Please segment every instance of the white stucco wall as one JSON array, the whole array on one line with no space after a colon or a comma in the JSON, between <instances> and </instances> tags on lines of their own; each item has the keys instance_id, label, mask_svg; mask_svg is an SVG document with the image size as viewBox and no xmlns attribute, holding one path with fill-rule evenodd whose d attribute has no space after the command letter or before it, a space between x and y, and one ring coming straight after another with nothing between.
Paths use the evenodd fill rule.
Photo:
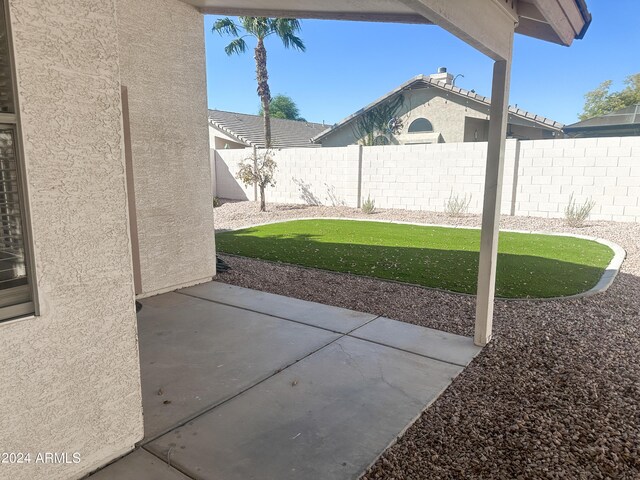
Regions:
<instances>
[{"instance_id":1,"label":"white stucco wall","mask_svg":"<svg viewBox=\"0 0 640 480\"><path fill-rule=\"evenodd\" d=\"M118 24L122 83L128 88L137 221L139 238L142 286L143 296L209 280L215 275L215 255L208 123L203 16L194 8L176 0L117 0Z\"/></svg>"},{"instance_id":2,"label":"white stucco wall","mask_svg":"<svg viewBox=\"0 0 640 480\"><path fill-rule=\"evenodd\" d=\"M16 55L20 106L35 253L36 281L42 315L0 324L0 359L3 381L0 391L0 451L31 452L33 461L37 452L80 452L82 461L77 464L47 465L42 464L0 465L0 479L49 480L76 478L131 448L143 433L133 284L127 211L115 10L113 1L61 0L54 2L10 1Z\"/></svg>"}]
</instances>

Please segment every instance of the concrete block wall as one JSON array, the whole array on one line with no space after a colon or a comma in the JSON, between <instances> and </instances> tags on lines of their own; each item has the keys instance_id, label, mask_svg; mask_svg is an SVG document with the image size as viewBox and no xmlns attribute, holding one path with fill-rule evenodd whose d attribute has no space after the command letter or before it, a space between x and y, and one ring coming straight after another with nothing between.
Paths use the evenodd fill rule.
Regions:
<instances>
[{"instance_id":1,"label":"concrete block wall","mask_svg":"<svg viewBox=\"0 0 640 480\"><path fill-rule=\"evenodd\" d=\"M274 151L277 168L275 178L277 186L268 188L266 195L268 202L302 204L340 205L356 207L358 202L358 178L359 146L316 149L304 148L286 149ZM255 200L253 186L246 186L236 178L241 163L252 156L252 148L241 150L216 150L212 157L215 162L215 190L218 197L237 200Z\"/></svg>"},{"instance_id":2,"label":"concrete block wall","mask_svg":"<svg viewBox=\"0 0 640 480\"><path fill-rule=\"evenodd\" d=\"M211 150L210 158L212 163L212 190L216 197L234 200L255 200L253 186L246 186L236 178L241 163L252 155L252 149L239 149Z\"/></svg>"},{"instance_id":3,"label":"concrete block wall","mask_svg":"<svg viewBox=\"0 0 640 480\"><path fill-rule=\"evenodd\" d=\"M482 211L484 181L487 143L483 142L476 143L454 143L369 147L363 147L362 170L362 198L370 196L379 208L397 208L415 210L444 211L448 200L452 196L464 197L470 200L469 212L478 213ZM503 187L502 212L508 215L511 211L516 146L516 141L508 141L505 157L505 171Z\"/></svg>"},{"instance_id":4,"label":"concrete block wall","mask_svg":"<svg viewBox=\"0 0 640 480\"><path fill-rule=\"evenodd\" d=\"M572 193L577 203L581 203L591 198L596 202L590 217L595 220L640 221L640 137L612 137L576 139L522 141L520 145L519 173L517 183L516 215L559 218L564 216L564 211Z\"/></svg>"},{"instance_id":5,"label":"concrete block wall","mask_svg":"<svg viewBox=\"0 0 640 480\"><path fill-rule=\"evenodd\" d=\"M268 201L280 203L299 203L341 206L358 206L358 178L359 146L347 146L349 147L316 149L304 148L278 150L275 158L278 166L276 174L276 187L268 192Z\"/></svg>"},{"instance_id":6,"label":"concrete block wall","mask_svg":"<svg viewBox=\"0 0 640 480\"><path fill-rule=\"evenodd\" d=\"M470 198L469 213L481 213L482 207L487 144L483 142L365 147L356 146L314 149L289 149L275 152L278 165L277 186L268 190L266 201L292 203L358 206L358 191L361 198L371 197L379 208L397 208L415 210L443 211L451 194ZM590 217L595 220L640 221L640 137L519 141L507 140L501 209L503 214L554 218L563 216L572 193L577 203L592 199L596 202ZM216 152L216 189L219 197L244 200L253 198L253 187L240 186L235 176L240 160L249 156L251 151L223 150Z\"/></svg>"}]
</instances>

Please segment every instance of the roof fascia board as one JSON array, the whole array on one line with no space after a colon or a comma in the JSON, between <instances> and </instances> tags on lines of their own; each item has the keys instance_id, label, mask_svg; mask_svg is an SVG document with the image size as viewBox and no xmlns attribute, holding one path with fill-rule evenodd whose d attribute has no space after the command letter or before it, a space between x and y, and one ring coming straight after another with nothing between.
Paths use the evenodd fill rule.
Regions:
<instances>
[{"instance_id":1,"label":"roof fascia board","mask_svg":"<svg viewBox=\"0 0 640 480\"><path fill-rule=\"evenodd\" d=\"M414 24L432 24L428 19L418 13L415 14L366 12L335 12L288 10L280 10L257 8L239 8L223 6L214 6L212 7L200 7L199 11L204 14L224 15L233 16L260 16L274 18L322 19L356 21L397 23Z\"/></svg>"},{"instance_id":2,"label":"roof fascia board","mask_svg":"<svg viewBox=\"0 0 640 480\"><path fill-rule=\"evenodd\" d=\"M424 16L433 23L440 26L454 35L495 60L511 60L510 38L514 31L517 22L516 9L516 1L510 2L503 7L503 3L495 0L398 0L404 4Z\"/></svg>"},{"instance_id":3,"label":"roof fascia board","mask_svg":"<svg viewBox=\"0 0 640 480\"><path fill-rule=\"evenodd\" d=\"M564 133L565 132L585 131L602 130L628 129L640 128L640 124L618 124L602 125L582 126L576 127L568 126L563 128Z\"/></svg>"},{"instance_id":4,"label":"roof fascia board","mask_svg":"<svg viewBox=\"0 0 640 480\"><path fill-rule=\"evenodd\" d=\"M229 129L212 120L209 120L209 125L213 128L217 130L226 135L228 135L234 139L239 143L241 143L247 146L254 146L249 140L245 139L238 135L233 132Z\"/></svg>"},{"instance_id":5,"label":"roof fascia board","mask_svg":"<svg viewBox=\"0 0 640 480\"><path fill-rule=\"evenodd\" d=\"M563 45L570 46L578 33L580 33L585 22L574 0L533 0L534 4L557 35ZM571 22L568 15L571 15L571 19L576 23L576 28ZM574 14L577 14L577 18Z\"/></svg>"}]
</instances>

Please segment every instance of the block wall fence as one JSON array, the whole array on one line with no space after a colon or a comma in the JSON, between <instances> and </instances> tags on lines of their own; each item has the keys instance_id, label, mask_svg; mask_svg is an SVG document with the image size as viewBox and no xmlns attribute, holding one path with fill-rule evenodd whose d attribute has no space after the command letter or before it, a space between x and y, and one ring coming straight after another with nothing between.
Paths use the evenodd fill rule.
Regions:
<instances>
[{"instance_id":1,"label":"block wall fence","mask_svg":"<svg viewBox=\"0 0 640 480\"><path fill-rule=\"evenodd\" d=\"M277 164L276 185L267 190L267 202L305 204L339 205L358 207L363 198L371 197L379 208L397 208L415 210L444 211L447 200L453 195L470 198L469 213L481 213L482 205L487 143L480 142L366 147L354 146L331 148L303 148L278 150L274 152ZM507 140L501 213L509 215L561 218L572 194L579 204L590 198L596 201L590 219L635 222L640 222L640 137L613 137L605 138L519 141ZM213 190L215 197L237 200L255 200L254 186L246 187L235 178L240 162L251 156L252 150L212 150Z\"/></svg>"}]
</instances>

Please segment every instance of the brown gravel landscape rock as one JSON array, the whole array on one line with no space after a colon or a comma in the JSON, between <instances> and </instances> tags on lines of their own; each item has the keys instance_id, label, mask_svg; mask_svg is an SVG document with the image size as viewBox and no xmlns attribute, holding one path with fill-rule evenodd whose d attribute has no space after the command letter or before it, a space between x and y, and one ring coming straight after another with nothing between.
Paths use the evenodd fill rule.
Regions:
<instances>
[{"instance_id":1,"label":"brown gravel landscape rock","mask_svg":"<svg viewBox=\"0 0 640 480\"><path fill-rule=\"evenodd\" d=\"M627 257L615 282L606 292L580 299L545 301L496 301L493 340L452 384L369 470L364 479L640 479L640 225L636 223L592 222L582 228L567 228L561 220L503 216L501 228L576 233L612 240L627 250ZM218 276L219 281L380 315L459 334L472 336L475 298L384 281L229 256L223 257L233 269ZM389 210L370 216L346 207L312 207L269 205L270 212L259 214L251 202L228 203L216 209L216 228L234 228L281 219L324 216L385 219L428 223L479 226L478 215L452 219L442 214Z\"/></svg>"}]
</instances>

